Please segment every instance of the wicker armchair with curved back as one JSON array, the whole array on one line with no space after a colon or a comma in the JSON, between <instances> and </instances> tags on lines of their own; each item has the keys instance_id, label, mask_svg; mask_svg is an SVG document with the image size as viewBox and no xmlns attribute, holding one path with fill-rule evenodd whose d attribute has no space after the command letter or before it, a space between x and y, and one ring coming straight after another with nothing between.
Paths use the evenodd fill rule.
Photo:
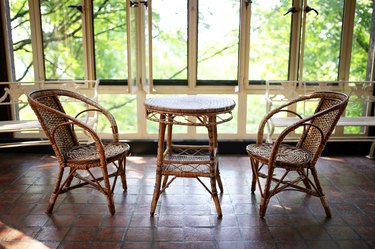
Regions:
<instances>
[{"instance_id":1,"label":"wicker armchair with curved back","mask_svg":"<svg viewBox=\"0 0 375 249\"><path fill-rule=\"evenodd\" d=\"M127 189L125 170L126 164L126 159L130 148L128 144L119 142L119 137L117 125L113 116L104 108L94 101L80 94L68 90L52 89L46 89L33 91L27 94L29 104L35 113L43 129L51 144L59 163L59 169L55 185L49 200L49 205L46 212L51 214L59 195L72 189L88 185L98 190L106 196L108 204L109 211L112 216L115 212L113 194L117 179L121 177L123 190ZM111 126L113 135L113 141L109 142L103 142L89 125L82 121L81 117L89 112L96 112L105 116ZM67 114L63 108L65 102L60 99L68 99L83 104L85 110L80 111L75 117ZM76 131L81 130L90 137L90 143L80 143ZM69 170L68 174L64 174L65 169ZM113 165L113 169L109 169L109 164ZM75 178L78 180L78 183L72 180ZM113 177L112 185L110 180Z\"/></svg>"},{"instance_id":2,"label":"wicker armchair with curved back","mask_svg":"<svg viewBox=\"0 0 375 249\"><path fill-rule=\"evenodd\" d=\"M253 175L251 191L254 192L257 184L261 195L259 215L264 218L270 198L278 193L287 190L297 190L315 196L319 198L325 210L327 217L331 217L331 212L324 195L315 166L325 146L348 102L348 96L342 93L327 91L322 91L299 97L279 107L272 110L264 117L259 126L256 143L247 145L246 149L250 159ZM286 111L290 115L300 118L296 122L283 130L276 139L274 143L264 143L264 129L272 117ZM316 108L314 113L304 117L296 112L297 108L290 107L312 100L316 101ZM298 141L296 145L292 145L285 143L285 138L296 130L299 135ZM260 179L265 178L265 183Z\"/></svg>"}]
</instances>

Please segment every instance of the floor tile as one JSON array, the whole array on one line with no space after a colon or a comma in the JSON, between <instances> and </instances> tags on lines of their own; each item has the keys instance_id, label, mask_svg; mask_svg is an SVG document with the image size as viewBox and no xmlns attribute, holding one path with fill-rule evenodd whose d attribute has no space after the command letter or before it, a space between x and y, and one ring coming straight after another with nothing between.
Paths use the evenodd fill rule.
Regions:
<instances>
[{"instance_id":1,"label":"floor tile","mask_svg":"<svg viewBox=\"0 0 375 249\"><path fill-rule=\"evenodd\" d=\"M109 214L106 199L102 194L91 188L77 189L59 196L52 214L45 214L57 169L57 163L55 158L49 155L5 152L0 152L0 241L0 248L112 248L167 248L232 249L275 248L279 249L286 248L375 248L374 236L375 232L375 160L369 160L363 157L325 156L319 159L317 166L325 193L332 212L332 219L327 219L319 199L302 193L289 191L278 194L271 199L264 219L259 217L260 194L258 190L251 194L250 188L252 176L248 158L244 155L237 156L225 155L220 156L220 172L225 191L219 195L223 214L222 219L217 219L216 208L210 195L196 179L177 178L161 195L154 216L149 216L154 187L156 159L154 155L136 156L128 157L127 169L128 191L124 192L118 181L114 194L116 212L113 216Z\"/></svg>"}]
</instances>

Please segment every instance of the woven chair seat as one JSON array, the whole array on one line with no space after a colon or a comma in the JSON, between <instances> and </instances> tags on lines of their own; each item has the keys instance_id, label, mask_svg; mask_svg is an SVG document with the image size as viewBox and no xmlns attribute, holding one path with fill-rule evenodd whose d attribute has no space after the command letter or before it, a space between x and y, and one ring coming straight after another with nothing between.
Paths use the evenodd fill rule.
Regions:
<instances>
[{"instance_id":1,"label":"woven chair seat","mask_svg":"<svg viewBox=\"0 0 375 249\"><path fill-rule=\"evenodd\" d=\"M92 144L82 145L74 147L70 150L68 152L64 153L67 164L82 164L85 168L90 167L97 166L100 159L100 154L98 153L96 145L93 142ZM127 143L105 143L103 144L105 155L107 161L115 161L118 157L122 157L129 151L130 147Z\"/></svg>"},{"instance_id":2,"label":"woven chair seat","mask_svg":"<svg viewBox=\"0 0 375 249\"><path fill-rule=\"evenodd\" d=\"M276 156L276 162L275 167L288 168L293 168L306 167L312 158L312 154L308 151L304 149L293 146L282 144L280 147L278 152ZM273 145L268 143L262 144L251 144L246 147L248 153L255 158L263 163L267 163L271 155L272 151Z\"/></svg>"}]
</instances>

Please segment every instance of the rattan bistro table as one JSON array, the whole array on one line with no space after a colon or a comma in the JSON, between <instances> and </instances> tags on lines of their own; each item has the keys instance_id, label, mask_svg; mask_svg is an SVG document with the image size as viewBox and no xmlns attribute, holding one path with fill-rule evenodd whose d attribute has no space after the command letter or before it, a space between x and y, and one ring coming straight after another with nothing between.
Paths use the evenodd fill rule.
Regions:
<instances>
[{"instance_id":1,"label":"rattan bistro table","mask_svg":"<svg viewBox=\"0 0 375 249\"><path fill-rule=\"evenodd\" d=\"M150 98L145 100L146 118L152 121L159 122L159 131L157 157L156 179L152 203L150 213L153 217L160 194L178 177L189 177L197 179L211 195L214 201L218 217L222 218L222 212L216 189L216 181L222 193L223 188L219 173L218 156L217 125L228 121L232 119L232 111L236 104L234 100L223 96L185 95L180 95L176 96L169 96ZM176 144L172 143L173 125L198 126L203 126L207 128L208 134L208 145L186 145ZM210 180L211 190L201 181L200 177L209 177ZM168 182L168 176L172 177Z\"/></svg>"}]
</instances>

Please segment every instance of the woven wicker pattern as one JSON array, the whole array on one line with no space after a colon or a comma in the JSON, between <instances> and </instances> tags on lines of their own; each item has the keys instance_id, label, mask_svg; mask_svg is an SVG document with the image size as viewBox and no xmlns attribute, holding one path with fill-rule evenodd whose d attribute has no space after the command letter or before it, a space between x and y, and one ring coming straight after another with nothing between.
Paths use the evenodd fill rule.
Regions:
<instances>
[{"instance_id":1,"label":"woven wicker pattern","mask_svg":"<svg viewBox=\"0 0 375 249\"><path fill-rule=\"evenodd\" d=\"M311 161L312 155L310 152L304 149L293 146L282 144L277 152L276 156L275 163L278 167L287 168L299 168L307 166L310 161ZM260 144L248 145L246 149L250 155L263 163L267 163L272 153L273 145L267 143L265 144Z\"/></svg>"},{"instance_id":2,"label":"woven wicker pattern","mask_svg":"<svg viewBox=\"0 0 375 249\"><path fill-rule=\"evenodd\" d=\"M100 159L101 155L97 152L96 144L92 143L92 144L76 146L72 148L64 154L65 159L67 164L71 165L75 164L77 168L78 167L86 168L91 167L97 167L98 163L100 163ZM131 147L128 144L124 143L117 143L119 144L111 143L103 143L105 158L109 161L114 161L124 157Z\"/></svg>"},{"instance_id":3,"label":"woven wicker pattern","mask_svg":"<svg viewBox=\"0 0 375 249\"><path fill-rule=\"evenodd\" d=\"M51 213L59 195L75 188L89 185L95 188L101 192L107 197L109 212L113 215L115 211L113 196L114 187L118 178L121 178L123 189L127 189L125 172L126 160L130 148L128 144L119 142L117 125L113 116L105 109L97 103L86 97L71 91L56 89L50 89L46 90L39 90L33 91L27 94L29 103L36 115L46 135L49 139L56 155L59 165L59 170L55 184L49 202L47 213ZM89 112L94 112L104 115L108 120L111 125L113 134L113 142L103 143L94 130L86 124L78 119L80 115ZM82 111L74 117L66 114L64 110L63 103L60 99L66 97L84 103L87 109ZM75 130L77 127L83 130L95 142L88 144L81 144L77 137ZM89 170L93 167L101 168L102 175L97 177ZM107 167L110 163L114 166L115 171L109 173ZM72 184L74 178L79 179L78 184ZM65 168L69 168L69 174L64 174ZM111 186L109 178L114 178ZM88 177L82 175L83 171Z\"/></svg>"},{"instance_id":4,"label":"woven wicker pattern","mask_svg":"<svg viewBox=\"0 0 375 249\"><path fill-rule=\"evenodd\" d=\"M177 177L188 177L197 178L198 180L211 195L219 218L223 217L217 192L216 185L217 183L221 191L223 191L219 170L219 165L217 157L217 125L228 121L232 119L232 111L236 105L233 99L221 96L188 95L190 96L177 95L177 96L168 96L146 99L144 103L146 112L146 119L159 123L159 127L158 150L156 176L154 192L150 213L154 215L157 203L160 195L173 181ZM188 146L172 144L172 133L174 125L197 126L207 127L209 144L201 146L197 145ZM209 177L210 181L210 188L205 185L199 177ZM169 176L174 176L171 180L167 181ZM163 185L161 183L163 177Z\"/></svg>"},{"instance_id":5,"label":"woven wicker pattern","mask_svg":"<svg viewBox=\"0 0 375 249\"><path fill-rule=\"evenodd\" d=\"M323 150L340 117L344 111L348 102L348 96L342 93L326 91L321 91L304 96L299 97L269 112L263 119L259 126L258 132L257 143L248 145L246 148L250 159L253 174L252 185L252 192L254 192L257 184L261 193L260 212L260 216L264 218L270 198L281 191L288 190L295 190L319 197L328 217L332 216L330 210L325 198L318 176L315 165ZM286 111L301 118L296 122L283 130L273 144L263 143L264 129L271 118L281 112ZM312 100L316 100L317 105L314 114L309 116L303 117L303 115L294 111L296 104ZM290 133L302 127L303 131L297 144L294 146L284 144L285 139ZM267 178L263 187L260 178ZM297 174L290 174L293 172Z\"/></svg>"},{"instance_id":6,"label":"woven wicker pattern","mask_svg":"<svg viewBox=\"0 0 375 249\"><path fill-rule=\"evenodd\" d=\"M188 177L192 176L194 177L199 176L210 177L210 156L208 148L203 147L203 148L196 146L192 148L190 147L172 147L171 151L164 157L162 168L164 174L175 175L182 177Z\"/></svg>"},{"instance_id":7,"label":"woven wicker pattern","mask_svg":"<svg viewBox=\"0 0 375 249\"><path fill-rule=\"evenodd\" d=\"M234 100L226 97L216 96L190 95L184 96L178 95L180 96L166 96L155 98L150 98L145 100L144 104L147 110L153 110L162 111L166 113L181 114L194 114L194 115L211 113L216 114L224 112L231 111L235 106Z\"/></svg>"}]
</instances>

